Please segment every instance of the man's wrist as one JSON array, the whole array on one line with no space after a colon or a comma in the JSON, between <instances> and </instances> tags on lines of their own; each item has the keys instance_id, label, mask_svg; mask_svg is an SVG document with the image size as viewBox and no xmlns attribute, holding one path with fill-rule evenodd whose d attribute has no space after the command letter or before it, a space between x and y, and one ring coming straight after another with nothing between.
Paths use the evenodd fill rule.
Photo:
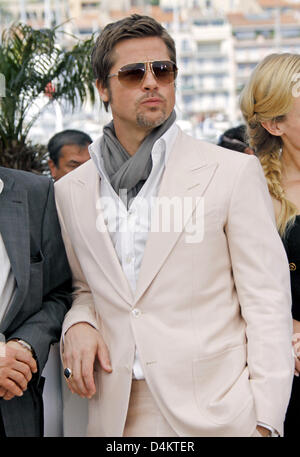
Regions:
<instances>
[{"instance_id":1,"label":"man's wrist","mask_svg":"<svg viewBox=\"0 0 300 457\"><path fill-rule=\"evenodd\" d=\"M30 351L33 357L35 358L34 350L33 349L31 345L27 342L21 339L17 338L11 340L9 341L14 341L18 343L23 347Z\"/></svg>"}]
</instances>

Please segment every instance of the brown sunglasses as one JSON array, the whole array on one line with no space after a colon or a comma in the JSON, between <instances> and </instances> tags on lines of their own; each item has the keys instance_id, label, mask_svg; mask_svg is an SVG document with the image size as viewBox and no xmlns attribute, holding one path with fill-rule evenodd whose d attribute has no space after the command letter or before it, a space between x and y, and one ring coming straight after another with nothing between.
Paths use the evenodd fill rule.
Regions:
<instances>
[{"instance_id":1,"label":"brown sunglasses","mask_svg":"<svg viewBox=\"0 0 300 457\"><path fill-rule=\"evenodd\" d=\"M135 63L129 64L124 66L119 69L117 73L108 75L108 79L112 77L117 76L119 81L124 87L129 88L134 88L140 85L144 78L146 74L148 67L156 79L159 83L165 85L170 84L174 82L177 76L178 71L177 67L175 63L171 61L146 61L148 62Z\"/></svg>"}]
</instances>

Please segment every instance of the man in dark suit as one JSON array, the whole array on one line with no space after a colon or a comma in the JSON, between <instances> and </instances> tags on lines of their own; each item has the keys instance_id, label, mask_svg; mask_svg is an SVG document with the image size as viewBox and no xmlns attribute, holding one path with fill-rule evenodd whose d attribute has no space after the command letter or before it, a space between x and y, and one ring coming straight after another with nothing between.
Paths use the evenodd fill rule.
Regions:
<instances>
[{"instance_id":1,"label":"man in dark suit","mask_svg":"<svg viewBox=\"0 0 300 457\"><path fill-rule=\"evenodd\" d=\"M42 393L44 380L41 374L48 357L50 345L59 340L63 318L71 303L71 290L70 273L61 236L53 195L53 184L47 177L39 176L26 172L8 169L0 167L0 350L0 436L43 436L43 406Z\"/></svg>"},{"instance_id":2,"label":"man in dark suit","mask_svg":"<svg viewBox=\"0 0 300 457\"><path fill-rule=\"evenodd\" d=\"M49 156L48 165L53 179L56 181L85 162L90 159L88 147L92 142L92 140L90 136L84 132L72 129L68 129L57 133L49 140L48 145Z\"/></svg>"}]
</instances>

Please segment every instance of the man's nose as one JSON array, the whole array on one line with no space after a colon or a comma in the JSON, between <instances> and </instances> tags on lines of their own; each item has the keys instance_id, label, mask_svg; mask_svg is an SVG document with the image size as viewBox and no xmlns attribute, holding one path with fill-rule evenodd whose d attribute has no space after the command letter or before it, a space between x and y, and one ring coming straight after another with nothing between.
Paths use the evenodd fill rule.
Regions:
<instances>
[{"instance_id":1,"label":"man's nose","mask_svg":"<svg viewBox=\"0 0 300 457\"><path fill-rule=\"evenodd\" d=\"M152 90L157 88L158 86L157 80L154 75L150 66L148 63L145 75L142 82L142 89L146 91Z\"/></svg>"}]
</instances>

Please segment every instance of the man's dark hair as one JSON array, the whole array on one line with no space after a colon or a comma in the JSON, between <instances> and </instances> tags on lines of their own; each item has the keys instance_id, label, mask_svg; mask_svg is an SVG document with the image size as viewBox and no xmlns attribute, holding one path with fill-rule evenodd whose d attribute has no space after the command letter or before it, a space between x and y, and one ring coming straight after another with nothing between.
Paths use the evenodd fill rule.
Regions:
<instances>
[{"instance_id":1,"label":"man's dark hair","mask_svg":"<svg viewBox=\"0 0 300 457\"><path fill-rule=\"evenodd\" d=\"M56 167L58 167L61 148L66 145L74 145L85 146L89 144L93 141L89 135L83 132L78 130L69 129L57 133L49 140L48 147L49 154L50 158L54 163Z\"/></svg>"},{"instance_id":2,"label":"man's dark hair","mask_svg":"<svg viewBox=\"0 0 300 457\"><path fill-rule=\"evenodd\" d=\"M245 125L241 124L241 125L229 129L224 132L220 137L218 141L218 145L228 149L235 150L241 152L245 152L245 148L249 147L247 140L247 130Z\"/></svg>"},{"instance_id":3,"label":"man's dark hair","mask_svg":"<svg viewBox=\"0 0 300 457\"><path fill-rule=\"evenodd\" d=\"M114 57L114 48L116 44L122 40L135 38L158 37L162 39L168 50L170 59L176 64L176 50L174 41L165 28L152 17L134 14L121 20L108 24L102 31L98 37L92 52L91 58L92 66L95 78L98 79L104 88L108 88L108 76L112 67L115 62ZM109 102L104 102L105 109L108 110Z\"/></svg>"}]
</instances>

